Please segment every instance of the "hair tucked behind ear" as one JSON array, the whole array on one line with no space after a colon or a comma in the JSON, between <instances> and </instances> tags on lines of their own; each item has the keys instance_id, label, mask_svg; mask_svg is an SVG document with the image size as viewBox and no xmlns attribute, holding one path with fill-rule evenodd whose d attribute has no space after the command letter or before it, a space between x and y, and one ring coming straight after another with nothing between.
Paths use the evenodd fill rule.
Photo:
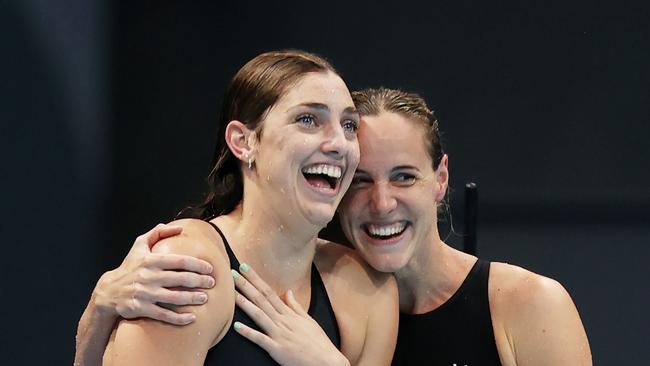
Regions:
<instances>
[{"instance_id":1,"label":"hair tucked behind ear","mask_svg":"<svg viewBox=\"0 0 650 366\"><path fill-rule=\"evenodd\" d=\"M257 133L258 138L262 138L262 121L268 111L285 93L293 85L307 73L331 71L338 75L337 71L324 59L316 55L298 50L283 50L269 52L258 55L243 66L232 79L225 93L219 123L214 157L211 170L207 180L209 191L203 203L195 207L190 207L182 211L178 216L208 219L231 212L243 198L243 185L242 164L233 154L225 142L225 130L230 121L237 120L243 123L251 130Z\"/></svg>"}]
</instances>

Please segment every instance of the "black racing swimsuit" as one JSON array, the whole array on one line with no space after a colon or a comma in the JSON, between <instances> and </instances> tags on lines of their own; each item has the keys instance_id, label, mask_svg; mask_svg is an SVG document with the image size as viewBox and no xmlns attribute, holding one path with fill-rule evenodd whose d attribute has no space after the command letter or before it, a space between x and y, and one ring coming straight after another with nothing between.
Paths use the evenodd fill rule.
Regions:
<instances>
[{"instance_id":1,"label":"black racing swimsuit","mask_svg":"<svg viewBox=\"0 0 650 366\"><path fill-rule=\"evenodd\" d=\"M208 351L204 365L278 365L264 349L246 339L231 327L222 340ZM308 313L322 328L336 347L340 350L340 336L336 318L325 287L316 266L312 262L311 279L311 298ZM225 236L218 227L211 222L207 222L218 232L222 239L229 257L231 269L239 270L240 263L234 254ZM238 321L259 331L259 328L252 319L235 305L233 322Z\"/></svg>"},{"instance_id":2,"label":"black racing swimsuit","mask_svg":"<svg viewBox=\"0 0 650 366\"><path fill-rule=\"evenodd\" d=\"M422 314L400 314L398 340L392 365L407 365L474 366L501 365L494 336L488 298L488 282L490 263L479 259L472 268L459 289L448 301L433 311Z\"/></svg>"}]
</instances>

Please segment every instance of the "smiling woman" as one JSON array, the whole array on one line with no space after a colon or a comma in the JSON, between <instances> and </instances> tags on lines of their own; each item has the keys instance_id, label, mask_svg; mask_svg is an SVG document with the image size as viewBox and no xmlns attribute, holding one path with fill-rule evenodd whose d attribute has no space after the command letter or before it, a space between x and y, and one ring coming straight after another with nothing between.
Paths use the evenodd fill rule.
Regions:
<instances>
[{"instance_id":1,"label":"smiling woman","mask_svg":"<svg viewBox=\"0 0 650 366\"><path fill-rule=\"evenodd\" d=\"M415 94L393 89L379 88L353 92L353 98L362 118L358 134L361 158L355 178L339 209L342 227L346 235L366 261L379 271L394 273L399 287L400 310L398 339L393 365L429 364L434 365L591 365L589 344L577 310L566 290L558 282L513 265L485 261L450 247L440 237L437 226L438 209L443 203L449 179L449 162L440 145L437 121L423 99Z\"/></svg>"},{"instance_id":2,"label":"smiling woman","mask_svg":"<svg viewBox=\"0 0 650 366\"><path fill-rule=\"evenodd\" d=\"M137 317L140 302L153 306L150 299L169 304L165 307L188 316L189 325L178 327L143 318L121 319L114 328L103 356L104 364L134 365L269 364L389 364L395 344L398 310L395 280L391 276L371 271L352 250L339 245L317 240L317 234L330 220L350 183L359 160L359 148L356 136L359 118L346 85L329 64L318 56L300 51L279 51L259 55L242 67L232 80L225 96L213 169L209 177L210 192L205 202L190 213L196 218L175 221L173 225L182 228L156 236L165 238L153 246L153 252L166 259L171 254L199 258L217 281L206 293L216 300L199 307L177 307L189 303L174 297L172 291L165 289L161 297L160 283L165 282L164 287L197 287L151 263L138 267L137 261L127 257L126 263L136 262L139 271L122 267L101 280L79 324L77 363L98 363L105 343L100 327L110 328L117 316L111 296L103 296L102 288L118 288L130 298L128 316ZM293 306L260 322L257 329L246 311L251 309L251 302L235 293L233 277L240 287L236 270L256 276L268 283L267 294L290 294ZM276 335L289 330L281 327L287 315L299 319L301 326L290 329L294 336L289 338ZM261 342L263 349L243 338L260 339L260 330L272 337L272 341ZM280 299L272 296L269 304L253 298L257 306L280 306ZM132 278L131 285L122 278ZM303 339L297 343L286 339Z\"/></svg>"}]
</instances>

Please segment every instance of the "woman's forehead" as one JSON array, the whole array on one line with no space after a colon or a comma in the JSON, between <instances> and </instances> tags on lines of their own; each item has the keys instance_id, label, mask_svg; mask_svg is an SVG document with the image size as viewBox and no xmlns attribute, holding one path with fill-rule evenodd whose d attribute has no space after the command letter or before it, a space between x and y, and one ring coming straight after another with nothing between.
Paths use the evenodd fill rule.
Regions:
<instances>
[{"instance_id":1,"label":"woman's forehead","mask_svg":"<svg viewBox=\"0 0 650 366\"><path fill-rule=\"evenodd\" d=\"M377 116L363 116L358 134L361 156L360 168L363 164L382 165L415 165L421 163L423 159L430 159L424 141L424 129L416 123L397 114L384 112Z\"/></svg>"},{"instance_id":2,"label":"woman's forehead","mask_svg":"<svg viewBox=\"0 0 650 366\"><path fill-rule=\"evenodd\" d=\"M285 108L290 108L295 105L313 103L333 104L335 105L340 104L353 105L349 91L342 79L332 72L329 71L325 72L315 72L309 73L304 76L288 89L278 102L278 106Z\"/></svg>"}]
</instances>

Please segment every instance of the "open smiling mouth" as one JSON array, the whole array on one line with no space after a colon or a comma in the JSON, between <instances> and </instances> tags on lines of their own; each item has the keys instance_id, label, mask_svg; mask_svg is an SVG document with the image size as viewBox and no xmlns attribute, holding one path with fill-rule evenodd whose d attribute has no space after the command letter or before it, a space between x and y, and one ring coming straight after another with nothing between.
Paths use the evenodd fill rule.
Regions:
<instances>
[{"instance_id":1,"label":"open smiling mouth","mask_svg":"<svg viewBox=\"0 0 650 366\"><path fill-rule=\"evenodd\" d=\"M315 164L302 169L302 173L309 185L318 189L318 190L335 191L338 187L342 171L341 167L328 164Z\"/></svg>"},{"instance_id":2,"label":"open smiling mouth","mask_svg":"<svg viewBox=\"0 0 650 366\"><path fill-rule=\"evenodd\" d=\"M409 222L405 221L401 221L391 224L363 224L362 227L365 233L370 237L374 239L383 240L387 240L399 237L406 229L410 224Z\"/></svg>"}]
</instances>

